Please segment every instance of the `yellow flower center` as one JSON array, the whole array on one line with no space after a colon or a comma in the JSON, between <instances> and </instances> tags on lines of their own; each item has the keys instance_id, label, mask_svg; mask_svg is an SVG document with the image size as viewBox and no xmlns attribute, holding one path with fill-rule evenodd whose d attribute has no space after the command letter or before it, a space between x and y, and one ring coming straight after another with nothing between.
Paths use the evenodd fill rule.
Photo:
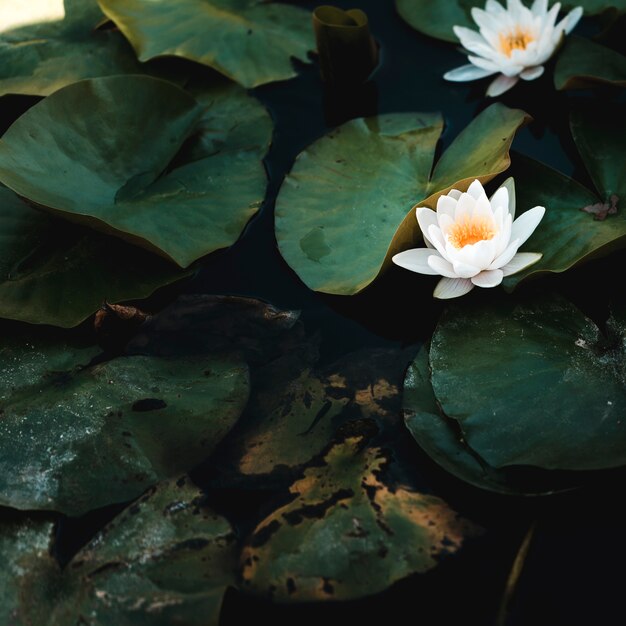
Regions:
<instances>
[{"instance_id":1,"label":"yellow flower center","mask_svg":"<svg viewBox=\"0 0 626 626\"><path fill-rule=\"evenodd\" d=\"M492 221L485 217L466 217L463 219L455 222L448 230L447 236L449 241L455 248L460 249L467 245L471 245L480 241L492 239L496 233L494 225Z\"/></svg>"},{"instance_id":2,"label":"yellow flower center","mask_svg":"<svg viewBox=\"0 0 626 626\"><path fill-rule=\"evenodd\" d=\"M506 34L500 34L500 44L502 52L506 55L510 57L513 51L517 49L523 50L535 39L532 35L518 27L514 32L510 32Z\"/></svg>"}]
</instances>

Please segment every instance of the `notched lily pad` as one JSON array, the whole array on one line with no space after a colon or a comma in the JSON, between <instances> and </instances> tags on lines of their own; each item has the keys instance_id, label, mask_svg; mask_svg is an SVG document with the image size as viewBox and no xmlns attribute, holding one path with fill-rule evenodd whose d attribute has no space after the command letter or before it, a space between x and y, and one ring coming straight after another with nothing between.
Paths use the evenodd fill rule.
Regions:
<instances>
[{"instance_id":1,"label":"notched lily pad","mask_svg":"<svg viewBox=\"0 0 626 626\"><path fill-rule=\"evenodd\" d=\"M273 513L256 528L242 553L244 588L282 602L354 599L384 590L394 582L411 574L431 570L442 556L457 552L466 537L476 531L473 526L460 518L440 499L398 487L392 491L381 479L388 461L384 452L375 448L363 449L360 438L350 438L330 449L322 465L305 470L304 477L293 484L290 490L295 499Z\"/></svg>"},{"instance_id":2,"label":"notched lily pad","mask_svg":"<svg viewBox=\"0 0 626 626\"><path fill-rule=\"evenodd\" d=\"M158 288L189 276L190 271L183 271L161 258L116 239L47 215L30 207L9 189L0 186L0 317L36 324L47 324L64 327L77 326L101 307L104 301L115 303L149 296Z\"/></svg>"},{"instance_id":3,"label":"notched lily pad","mask_svg":"<svg viewBox=\"0 0 626 626\"><path fill-rule=\"evenodd\" d=\"M568 37L563 49L560 53L555 69L554 79L556 88L562 90L587 88L605 84L626 87L626 56L585 38L573 37Z\"/></svg>"},{"instance_id":4,"label":"notched lily pad","mask_svg":"<svg viewBox=\"0 0 626 626\"><path fill-rule=\"evenodd\" d=\"M174 55L209 66L247 88L255 87L269 82L288 79L296 75L292 62L294 58L306 63L308 51L314 48L310 13L298 7L274 2L260 2L256 0L178 0L174 3L168 0L99 0L103 11L111 18L130 41L142 61L161 56Z\"/></svg>"},{"instance_id":5,"label":"notched lily pad","mask_svg":"<svg viewBox=\"0 0 626 626\"><path fill-rule=\"evenodd\" d=\"M597 191L593 192L574 181L540 163L521 156L515 156L513 171L518 192L518 206L527 209L537 205L545 206L546 212L542 221L526 244L527 249L543 253L542 259L528 269L505 279L504 286L509 291L525 278L548 272L560 273L586 261L603 256L626 245L626 163L623 157L622 137L626 136L626 107L622 104L605 102L599 107L572 113L570 121L574 140ZM594 219L604 208L606 208L606 220ZM592 208L600 204L597 211Z\"/></svg>"},{"instance_id":6,"label":"notched lily pad","mask_svg":"<svg viewBox=\"0 0 626 626\"><path fill-rule=\"evenodd\" d=\"M334 294L351 295L367 287L391 262L394 253L414 246L420 237L419 228L411 207L417 204L432 206L438 197L452 188L465 189L476 178L485 183L509 167L508 151L517 129L529 119L523 111L509 109L499 104L494 104L477 116L454 141L433 169L433 159L443 123L439 114L401 113L351 120L317 141L299 155L290 174L285 179L276 203L275 219L276 235L281 255L310 289Z\"/></svg>"},{"instance_id":7,"label":"notched lily pad","mask_svg":"<svg viewBox=\"0 0 626 626\"><path fill-rule=\"evenodd\" d=\"M256 213L265 194L266 178L262 160L271 137L271 124L264 108L237 86L221 84L195 89L196 99L171 83L145 76L117 76L78 82L59 91L32 107L7 130L0 146L0 180L17 193L60 217L112 234L157 253L185 268L202 256L235 242L251 216Z\"/></svg>"},{"instance_id":8,"label":"notched lily pad","mask_svg":"<svg viewBox=\"0 0 626 626\"><path fill-rule=\"evenodd\" d=\"M617 467L626 464L626 382L624 375L625 318L621 310L608 321L609 336L604 336L596 325L571 304L559 297L552 296L516 304L510 301L488 307L452 305L443 315L433 337L430 352L433 390L443 412L457 422L469 447L493 468L524 465L553 470L593 470Z\"/></svg>"},{"instance_id":9,"label":"notched lily pad","mask_svg":"<svg viewBox=\"0 0 626 626\"><path fill-rule=\"evenodd\" d=\"M118 358L107 362L89 365L98 350L58 344L35 344L16 339L4 342L0 352L0 399L2 406L0 425L0 504L21 509L49 509L75 515L112 503L131 499L156 482L191 468L209 456L218 442L225 436L242 412L248 398L248 376L246 364L234 357L160 358L140 356Z\"/></svg>"}]
</instances>

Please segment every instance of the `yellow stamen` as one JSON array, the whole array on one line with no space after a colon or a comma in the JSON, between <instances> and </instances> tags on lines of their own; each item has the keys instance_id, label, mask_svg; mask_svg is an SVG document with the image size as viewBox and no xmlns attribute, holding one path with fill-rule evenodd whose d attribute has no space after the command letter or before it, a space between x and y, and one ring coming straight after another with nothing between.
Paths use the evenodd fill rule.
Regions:
<instances>
[{"instance_id":1,"label":"yellow stamen","mask_svg":"<svg viewBox=\"0 0 626 626\"><path fill-rule=\"evenodd\" d=\"M518 27L514 32L510 32L506 34L500 34L500 44L502 52L507 56L511 56L512 52L517 49L523 50L535 39L532 35Z\"/></svg>"},{"instance_id":2,"label":"yellow stamen","mask_svg":"<svg viewBox=\"0 0 626 626\"><path fill-rule=\"evenodd\" d=\"M467 245L471 245L480 241L492 239L496 233L493 222L485 217L476 217L472 218L466 217L450 226L447 235L450 242L455 248L459 249Z\"/></svg>"}]
</instances>

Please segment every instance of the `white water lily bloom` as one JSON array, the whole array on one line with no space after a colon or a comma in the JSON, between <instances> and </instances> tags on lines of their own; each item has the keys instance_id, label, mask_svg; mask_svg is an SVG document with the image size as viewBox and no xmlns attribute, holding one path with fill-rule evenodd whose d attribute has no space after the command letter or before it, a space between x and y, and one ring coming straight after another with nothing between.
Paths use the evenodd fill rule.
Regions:
<instances>
[{"instance_id":1,"label":"white water lily bloom","mask_svg":"<svg viewBox=\"0 0 626 626\"><path fill-rule=\"evenodd\" d=\"M530 8L523 5L520 0L508 0L506 9L497 0L487 0L484 10L474 7L471 12L472 18L479 28L479 32L460 26L454 26L453 30L468 53L469 63L446 73L443 78L450 81L471 81L498 74L488 88L487 95L493 97L500 95L510 89L521 79L529 81L537 78L543 74L543 65L554 53L564 36L572 31L583 14L582 6L571 10L561 21L555 23L561 6L558 2L548 9L548 0L534 0Z\"/></svg>"},{"instance_id":2,"label":"white water lily bloom","mask_svg":"<svg viewBox=\"0 0 626 626\"><path fill-rule=\"evenodd\" d=\"M416 216L427 247L408 250L395 255L392 262L404 268L418 273L443 276L435 288L434 297L444 299L459 297L471 291L475 286L487 288L499 285L504 277L518 272L537 262L543 256L539 253L518 252L519 247L530 237L543 217L546 208L537 206L525 212L515 220L515 191L513 179L509 178L489 200L481 183L476 179L465 193L453 189L448 194L439 197L436 211L423 207L416 208Z\"/></svg>"}]
</instances>

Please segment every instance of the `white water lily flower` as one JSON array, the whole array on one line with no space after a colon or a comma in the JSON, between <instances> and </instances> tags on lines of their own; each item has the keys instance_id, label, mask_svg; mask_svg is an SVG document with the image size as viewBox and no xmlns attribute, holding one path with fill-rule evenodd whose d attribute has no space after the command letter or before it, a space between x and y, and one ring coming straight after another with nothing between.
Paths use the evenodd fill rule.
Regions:
<instances>
[{"instance_id":1,"label":"white water lily flower","mask_svg":"<svg viewBox=\"0 0 626 626\"><path fill-rule=\"evenodd\" d=\"M468 53L469 63L446 73L443 78L450 81L471 81L498 74L488 88L487 95L493 97L500 95L510 89L521 79L529 81L537 78L543 74L543 65L554 53L564 36L572 31L584 13L582 7L577 7L569 12L560 22L555 23L561 6L558 2L548 10L548 0L534 0L530 9L523 5L520 0L507 0L506 10L497 0L487 0L484 10L474 7L471 12L472 18L479 28L479 32L460 26L454 26L453 30Z\"/></svg>"},{"instance_id":2,"label":"white water lily flower","mask_svg":"<svg viewBox=\"0 0 626 626\"><path fill-rule=\"evenodd\" d=\"M416 208L416 216L427 247L408 250L395 255L392 262L406 269L423 274L443 276L435 288L434 297L444 299L459 297L471 291L475 286L487 288L499 285L504 277L519 272L540 260L542 254L530 252L518 252L519 247L530 237L543 217L546 208L537 206L525 212L514 221L515 211L515 191L513 178L509 178L489 200L481 183L475 179L465 193L453 189L448 194L439 197L436 211L423 207Z\"/></svg>"}]
</instances>

